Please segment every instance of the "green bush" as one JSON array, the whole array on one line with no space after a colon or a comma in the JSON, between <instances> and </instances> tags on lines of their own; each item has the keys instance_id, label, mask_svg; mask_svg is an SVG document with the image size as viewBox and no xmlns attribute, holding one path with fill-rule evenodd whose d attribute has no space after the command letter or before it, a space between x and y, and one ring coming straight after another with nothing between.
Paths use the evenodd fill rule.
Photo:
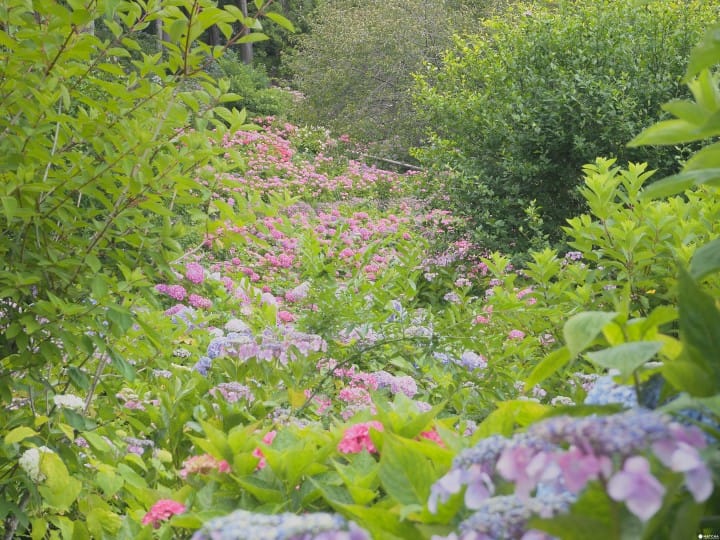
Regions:
<instances>
[{"instance_id":1,"label":"green bush","mask_svg":"<svg viewBox=\"0 0 720 540\"><path fill-rule=\"evenodd\" d=\"M353 138L376 145L376 151L399 157L406 157L409 146L418 144L423 132L413 112L409 91L412 85L412 72L420 69L424 62L437 62L445 48L451 45L451 33L461 27L460 10L451 8L448 2L427 2L423 0L370 0L366 2L351 0L336 0L324 3L316 13L307 33L299 37L297 50L290 54L286 64L293 75L293 85L306 97L294 111L299 123L325 126L338 133L349 133Z\"/></svg>"},{"instance_id":2,"label":"green bush","mask_svg":"<svg viewBox=\"0 0 720 540\"><path fill-rule=\"evenodd\" d=\"M171 273L169 264L183 252L178 242L183 232L175 212L207 218L211 190L219 181L215 175L242 161L236 152L221 147L225 131L243 129L244 116L221 106L227 98L204 71L208 58L219 52L195 40L212 21L222 22L226 31L233 22L247 23L242 16L216 7L210 0L163 7L148 7L144 12L135 2L57 3L28 4L21 0L9 0L0 9L0 96L0 291L0 403L4 428L14 433L0 444L0 519L4 521L4 539L27 529L32 515L33 538L44 538L51 523L51 538L87 538L139 538L138 531L120 533L122 511L136 502L122 501L112 509L96 497L109 473L84 462L71 443L80 432L90 430L90 438L107 451L113 445L92 432L99 424L87 416L94 395L108 396L106 418L117 417L116 381L133 381L149 360L157 358L166 342L149 324L147 312L156 304L151 285ZM169 33L164 56L139 54L138 33L161 17ZM39 445L44 455L33 479L48 478L45 484L30 483L17 463L25 448L36 452ZM83 393L66 411L60 403L67 392ZM99 482L85 491L78 477L87 480L86 472ZM89 31L95 21L110 34ZM135 55L133 62L120 62Z\"/></svg>"},{"instance_id":3,"label":"green bush","mask_svg":"<svg viewBox=\"0 0 720 540\"><path fill-rule=\"evenodd\" d=\"M239 95L241 99L226 103L227 107L245 108L249 114L260 115L280 115L289 109L292 99L288 93L278 88L271 88L271 82L262 64L256 65L245 65L236 54L230 52L219 59L218 63L223 76L229 81L231 92Z\"/></svg>"},{"instance_id":4,"label":"green bush","mask_svg":"<svg viewBox=\"0 0 720 540\"><path fill-rule=\"evenodd\" d=\"M443 172L443 191L456 210L469 217L478 240L495 249L520 251L532 244L533 235L525 210L535 201L550 239L557 240L566 218L584 211L584 203L577 190L582 165L600 156L647 163L666 174L676 169L686 150L677 147L628 149L625 145L633 135L660 118L660 105L669 97L680 97L687 91L679 84L689 52L707 23L717 17L718 7L702 1L677 2L655 1L637 3L614 0L595 2L563 0L554 3L516 4L500 15L482 22L478 33L456 39L454 48L447 53L441 67L431 67L418 78L415 94L417 111L431 128L429 143L413 153L425 165Z\"/></svg>"}]
</instances>

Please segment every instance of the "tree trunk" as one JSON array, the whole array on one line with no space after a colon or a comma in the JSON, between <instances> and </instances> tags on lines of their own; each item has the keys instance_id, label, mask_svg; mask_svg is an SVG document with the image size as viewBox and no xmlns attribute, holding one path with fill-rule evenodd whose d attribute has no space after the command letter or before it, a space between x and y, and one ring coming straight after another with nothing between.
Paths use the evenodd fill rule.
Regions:
<instances>
[{"instance_id":1,"label":"tree trunk","mask_svg":"<svg viewBox=\"0 0 720 540\"><path fill-rule=\"evenodd\" d=\"M164 31L162 19L156 19L156 34L158 46L158 52L162 52L163 48L163 42L170 42L170 36Z\"/></svg>"},{"instance_id":2,"label":"tree trunk","mask_svg":"<svg viewBox=\"0 0 720 540\"><path fill-rule=\"evenodd\" d=\"M242 43L239 45L240 51L240 55L241 61L245 64L252 64L253 58L253 51L251 43ZM247 0L238 0L239 7L246 18L248 15ZM242 34L246 35L250 33L250 29L245 25Z\"/></svg>"},{"instance_id":3,"label":"tree trunk","mask_svg":"<svg viewBox=\"0 0 720 540\"><path fill-rule=\"evenodd\" d=\"M209 30L209 45L213 46L213 47L221 45L220 37L220 33L219 29L217 25L212 25Z\"/></svg>"}]
</instances>

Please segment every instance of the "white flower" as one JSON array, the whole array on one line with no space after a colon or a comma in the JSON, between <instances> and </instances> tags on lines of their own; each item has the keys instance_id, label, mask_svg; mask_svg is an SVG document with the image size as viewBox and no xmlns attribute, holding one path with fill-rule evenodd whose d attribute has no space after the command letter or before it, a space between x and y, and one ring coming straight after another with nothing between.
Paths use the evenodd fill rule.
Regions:
<instances>
[{"instance_id":1,"label":"white flower","mask_svg":"<svg viewBox=\"0 0 720 540\"><path fill-rule=\"evenodd\" d=\"M38 448L30 448L23 453L19 460L20 467L26 472L33 482L38 483L42 482L47 478L40 470L40 463L41 453L52 453L54 452L45 446L42 446Z\"/></svg>"},{"instance_id":2,"label":"white flower","mask_svg":"<svg viewBox=\"0 0 720 540\"><path fill-rule=\"evenodd\" d=\"M56 406L61 407L68 409L79 411L83 410L85 404L83 399L79 397L72 394L63 394L59 395L55 395L53 399Z\"/></svg>"}]
</instances>

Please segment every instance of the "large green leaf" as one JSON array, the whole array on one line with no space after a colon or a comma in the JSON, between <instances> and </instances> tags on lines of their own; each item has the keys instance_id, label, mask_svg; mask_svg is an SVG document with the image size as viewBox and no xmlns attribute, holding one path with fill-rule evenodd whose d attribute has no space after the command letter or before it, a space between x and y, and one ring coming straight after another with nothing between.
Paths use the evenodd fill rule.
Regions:
<instances>
[{"instance_id":1,"label":"large green leaf","mask_svg":"<svg viewBox=\"0 0 720 540\"><path fill-rule=\"evenodd\" d=\"M663 346L663 343L659 341L641 341L626 343L602 350L588 353L586 355L592 363L608 369L615 369L619 371L622 378L626 379L638 368L653 358L660 350Z\"/></svg>"},{"instance_id":2,"label":"large green leaf","mask_svg":"<svg viewBox=\"0 0 720 540\"><path fill-rule=\"evenodd\" d=\"M679 316L681 340L684 346L683 357L704 370L709 369L712 381L716 388L720 387L720 313L713 298L702 290L689 274L682 268L680 272L678 297L679 301Z\"/></svg>"},{"instance_id":3,"label":"large green leaf","mask_svg":"<svg viewBox=\"0 0 720 540\"><path fill-rule=\"evenodd\" d=\"M712 273L720 270L720 237L698 248L693 256L690 265L690 274L694 279L699 280Z\"/></svg>"},{"instance_id":4,"label":"large green leaf","mask_svg":"<svg viewBox=\"0 0 720 540\"><path fill-rule=\"evenodd\" d=\"M568 347L563 347L554 351L544 358L533 370L525 382L525 389L532 388L554 374L568 363L572 359Z\"/></svg>"},{"instance_id":5,"label":"large green leaf","mask_svg":"<svg viewBox=\"0 0 720 540\"><path fill-rule=\"evenodd\" d=\"M576 314L567 321L564 326L563 333L571 358L573 358L592 344L595 339L599 336L605 326L609 323L617 316L617 312L608 312L589 311Z\"/></svg>"},{"instance_id":6,"label":"large green leaf","mask_svg":"<svg viewBox=\"0 0 720 540\"><path fill-rule=\"evenodd\" d=\"M389 495L398 502L404 505L419 505L424 506L430 493L430 488L436 475L427 457L411 445L415 442L385 433L380 464L379 477L383 486Z\"/></svg>"},{"instance_id":7,"label":"large green leaf","mask_svg":"<svg viewBox=\"0 0 720 540\"><path fill-rule=\"evenodd\" d=\"M696 75L701 71L720 63L720 23L708 29L702 40L691 52L685 77L685 81Z\"/></svg>"}]
</instances>

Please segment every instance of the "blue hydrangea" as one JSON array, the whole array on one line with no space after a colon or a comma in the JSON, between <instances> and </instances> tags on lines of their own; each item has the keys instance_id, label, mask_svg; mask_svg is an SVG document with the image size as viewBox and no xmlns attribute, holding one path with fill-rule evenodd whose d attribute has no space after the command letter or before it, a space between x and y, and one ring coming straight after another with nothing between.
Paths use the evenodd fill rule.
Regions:
<instances>
[{"instance_id":1,"label":"blue hydrangea","mask_svg":"<svg viewBox=\"0 0 720 540\"><path fill-rule=\"evenodd\" d=\"M311 513L300 515L286 513L271 515L255 513L243 510L238 510L226 516L212 519L193 535L192 540L370 540L370 535L353 522L349 522L339 515L324 513Z\"/></svg>"},{"instance_id":2,"label":"blue hydrangea","mask_svg":"<svg viewBox=\"0 0 720 540\"><path fill-rule=\"evenodd\" d=\"M589 390L584 403L588 405L597 405L618 404L622 405L626 408L635 408L639 406L635 389L631 386L621 385L614 382L612 375L608 375L597 378L592 388Z\"/></svg>"},{"instance_id":3,"label":"blue hydrangea","mask_svg":"<svg viewBox=\"0 0 720 540\"><path fill-rule=\"evenodd\" d=\"M206 356L202 356L196 363L193 367L193 369L202 375L207 377L207 374L212 365L212 359Z\"/></svg>"}]
</instances>

